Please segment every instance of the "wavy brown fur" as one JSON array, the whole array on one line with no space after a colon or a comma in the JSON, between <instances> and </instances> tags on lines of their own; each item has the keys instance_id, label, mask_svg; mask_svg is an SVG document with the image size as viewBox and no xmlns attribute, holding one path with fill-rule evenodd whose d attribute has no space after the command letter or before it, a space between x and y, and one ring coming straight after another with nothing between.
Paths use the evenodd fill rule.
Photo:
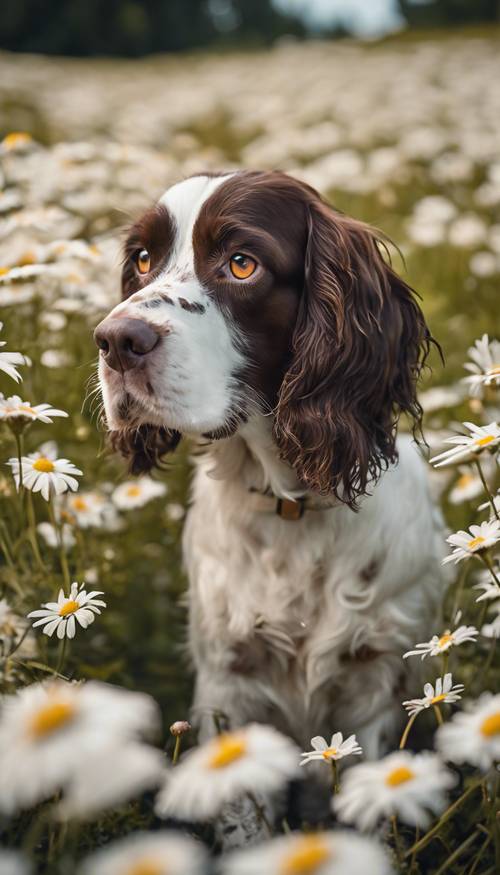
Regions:
<instances>
[{"instance_id":1,"label":"wavy brown fur","mask_svg":"<svg viewBox=\"0 0 500 875\"><path fill-rule=\"evenodd\" d=\"M292 361L281 385L274 424L274 434L283 459L293 466L306 487L321 494L332 494L355 509L358 499L396 456L395 431L400 412L408 412L418 430L423 413L416 397L416 383L429 352L431 337L413 291L392 269L382 256L379 246L384 245L373 229L334 211L319 199L310 201L308 218L308 241L305 262L305 284L292 343Z\"/></svg>"},{"instance_id":2,"label":"wavy brown fur","mask_svg":"<svg viewBox=\"0 0 500 875\"><path fill-rule=\"evenodd\" d=\"M179 432L162 427L145 424L135 428L110 431L110 442L113 450L118 452L127 460L130 473L135 475L148 472L154 467L161 467L164 454L174 451L182 437Z\"/></svg>"}]
</instances>

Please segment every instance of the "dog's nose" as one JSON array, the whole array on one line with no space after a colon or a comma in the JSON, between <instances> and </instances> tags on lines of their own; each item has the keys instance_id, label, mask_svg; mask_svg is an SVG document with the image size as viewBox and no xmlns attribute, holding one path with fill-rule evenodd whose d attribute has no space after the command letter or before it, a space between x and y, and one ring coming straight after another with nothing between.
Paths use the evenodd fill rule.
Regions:
<instances>
[{"instance_id":1,"label":"dog's nose","mask_svg":"<svg viewBox=\"0 0 500 875\"><path fill-rule=\"evenodd\" d=\"M159 335L152 326L140 319L122 317L120 318L106 318L98 325L94 332L94 340L101 351L106 362L112 369L122 372L136 367L155 347L159 341Z\"/></svg>"}]
</instances>

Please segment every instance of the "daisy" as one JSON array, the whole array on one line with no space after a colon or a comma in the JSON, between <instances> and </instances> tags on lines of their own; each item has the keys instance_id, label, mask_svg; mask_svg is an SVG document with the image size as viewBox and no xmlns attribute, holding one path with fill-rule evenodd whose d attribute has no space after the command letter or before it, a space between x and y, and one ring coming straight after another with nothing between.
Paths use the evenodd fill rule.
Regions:
<instances>
[{"instance_id":1,"label":"daisy","mask_svg":"<svg viewBox=\"0 0 500 875\"><path fill-rule=\"evenodd\" d=\"M158 722L157 706L150 697L94 681L79 684L55 680L48 682L32 684L3 699L0 723L0 810L8 814L29 807L49 797L66 785L75 775L76 770L98 753L135 740L141 734L157 728Z\"/></svg>"},{"instance_id":2,"label":"daisy","mask_svg":"<svg viewBox=\"0 0 500 875\"><path fill-rule=\"evenodd\" d=\"M56 459L49 454L43 455L37 452L21 458L21 478L23 486L33 492L40 492L43 498L48 502L54 494L59 495L70 489L75 492L79 485L75 477L84 474L81 470L77 468L68 459ZM12 458L6 463L11 467L17 489L19 489L19 459Z\"/></svg>"},{"instance_id":3,"label":"daisy","mask_svg":"<svg viewBox=\"0 0 500 875\"><path fill-rule=\"evenodd\" d=\"M166 508L166 515L168 519L172 522L177 522L183 519L185 515L186 511L184 507L179 503L169 503Z\"/></svg>"},{"instance_id":4,"label":"daisy","mask_svg":"<svg viewBox=\"0 0 500 875\"><path fill-rule=\"evenodd\" d=\"M467 213L458 217L451 225L449 229L449 241L454 246L468 248L476 247L484 241L487 233L487 227L482 219L474 213Z\"/></svg>"},{"instance_id":5,"label":"daisy","mask_svg":"<svg viewBox=\"0 0 500 875\"><path fill-rule=\"evenodd\" d=\"M497 493L493 496L491 501L487 501L478 506L478 511L482 511L486 510L491 511L492 509L492 502L493 502L497 513L500 513L500 493L497 489Z\"/></svg>"},{"instance_id":6,"label":"daisy","mask_svg":"<svg viewBox=\"0 0 500 875\"><path fill-rule=\"evenodd\" d=\"M287 738L270 727L257 724L251 724L244 728L220 735L192 751L188 752L182 763L170 771L164 786L157 798L156 811L159 816L191 820L202 820L212 818L226 802L242 794L250 792L268 793L282 788L288 780L297 775L297 751L295 745Z\"/></svg>"},{"instance_id":7,"label":"daisy","mask_svg":"<svg viewBox=\"0 0 500 875\"><path fill-rule=\"evenodd\" d=\"M455 714L451 721L440 727L437 733L437 745L443 756L448 760L455 763L461 763L465 762L478 767L485 771L500 759L500 694L495 695L486 691L476 702L468 703L465 711Z\"/></svg>"},{"instance_id":8,"label":"daisy","mask_svg":"<svg viewBox=\"0 0 500 875\"><path fill-rule=\"evenodd\" d=\"M495 639L500 638L500 601L497 604L493 606L497 611L496 615L492 621L483 625L481 629L481 633L484 637L489 638Z\"/></svg>"},{"instance_id":9,"label":"daisy","mask_svg":"<svg viewBox=\"0 0 500 875\"><path fill-rule=\"evenodd\" d=\"M69 550L75 545L76 540L71 527L69 524L64 524L60 527L59 534L56 528L50 523L45 521L37 524L37 530L47 545L52 549L58 549L62 546L64 550Z\"/></svg>"},{"instance_id":10,"label":"daisy","mask_svg":"<svg viewBox=\"0 0 500 875\"><path fill-rule=\"evenodd\" d=\"M483 489L482 483L480 477L476 474L464 468L459 468L460 475L454 484L448 496L448 500L453 504L459 504L465 501L471 500L481 494Z\"/></svg>"},{"instance_id":11,"label":"daisy","mask_svg":"<svg viewBox=\"0 0 500 875\"><path fill-rule=\"evenodd\" d=\"M301 753L302 761L301 766L316 760L322 761L327 763L333 760L338 760L351 755L359 755L363 753L362 749L357 742L355 735L351 735L344 742L342 732L333 733L329 746L323 737L319 736L313 737L311 740L312 751L305 752Z\"/></svg>"},{"instance_id":12,"label":"daisy","mask_svg":"<svg viewBox=\"0 0 500 875\"><path fill-rule=\"evenodd\" d=\"M126 482L118 486L112 494L112 500L119 509L124 510L128 510L138 508L143 506L151 500L155 498L163 495L167 492L167 488L165 484L154 480L148 476L142 476L135 480Z\"/></svg>"},{"instance_id":13,"label":"daisy","mask_svg":"<svg viewBox=\"0 0 500 875\"><path fill-rule=\"evenodd\" d=\"M33 137L28 133L23 131L19 132L14 131L6 135L1 142L0 147L3 151L22 151L29 147L33 144Z\"/></svg>"},{"instance_id":14,"label":"daisy","mask_svg":"<svg viewBox=\"0 0 500 875\"><path fill-rule=\"evenodd\" d=\"M455 386L447 386L445 387L435 387L420 393L419 400L425 413L429 414L441 409L458 406L463 401L463 389Z\"/></svg>"},{"instance_id":15,"label":"daisy","mask_svg":"<svg viewBox=\"0 0 500 875\"><path fill-rule=\"evenodd\" d=\"M471 396L481 396L483 387L494 386L500 386L500 342L497 340L489 340L488 334L484 334L481 339L475 341L474 346L470 347L468 351L468 355L472 361L468 362L464 365L465 369L470 372L471 376L464 378L464 383L468 384Z\"/></svg>"},{"instance_id":16,"label":"daisy","mask_svg":"<svg viewBox=\"0 0 500 875\"><path fill-rule=\"evenodd\" d=\"M490 572L485 569L485 572L480 577L478 583L473 586L473 589L482 590L481 594L476 598L476 602L480 602L482 601L496 599L500 597L500 589L498 585L491 581Z\"/></svg>"},{"instance_id":17,"label":"daisy","mask_svg":"<svg viewBox=\"0 0 500 875\"><path fill-rule=\"evenodd\" d=\"M445 443L456 444L453 448L442 453L432 458L431 463L438 467L465 461L470 461L486 450L492 450L500 444L500 428L497 423L493 422L486 426L477 426L472 423L466 422L462 424L469 429L471 435L460 435L452 437L446 439Z\"/></svg>"},{"instance_id":18,"label":"daisy","mask_svg":"<svg viewBox=\"0 0 500 875\"><path fill-rule=\"evenodd\" d=\"M92 591L88 593L75 582L72 582L69 596L65 596L62 588L59 592L58 601L46 603L41 609L34 610L27 615L29 619L38 618L33 624L33 628L43 626L43 633L51 637L57 629L57 638L74 638L76 633L76 620L84 630L94 621L95 615L101 613L100 608L106 607L106 603L94 597L104 594L100 591Z\"/></svg>"},{"instance_id":19,"label":"daisy","mask_svg":"<svg viewBox=\"0 0 500 875\"><path fill-rule=\"evenodd\" d=\"M20 419L26 421L39 421L45 423L52 423L52 417L68 417L66 412L52 407L48 404L31 405L30 402L23 401L19 396L12 396L8 398L0 396L0 420L7 421Z\"/></svg>"},{"instance_id":20,"label":"daisy","mask_svg":"<svg viewBox=\"0 0 500 875\"><path fill-rule=\"evenodd\" d=\"M31 634L25 635L27 627L25 618L20 616L13 611L7 599L3 598L0 601L0 656L6 656L19 641L24 638L21 645L15 649L18 656L33 656L33 639Z\"/></svg>"},{"instance_id":21,"label":"daisy","mask_svg":"<svg viewBox=\"0 0 500 875\"><path fill-rule=\"evenodd\" d=\"M451 673L446 673L443 678L436 678L435 687L429 683L424 684L424 698L420 699L407 700L402 703L410 716L416 715L431 706L443 703L451 704L455 703L461 699L460 693L464 691L464 686L460 684L453 685Z\"/></svg>"},{"instance_id":22,"label":"daisy","mask_svg":"<svg viewBox=\"0 0 500 875\"><path fill-rule=\"evenodd\" d=\"M206 855L202 844L173 831L158 831L154 832L135 832L123 839L111 843L87 858L78 871L78 875L202 875L206 870Z\"/></svg>"},{"instance_id":23,"label":"daisy","mask_svg":"<svg viewBox=\"0 0 500 875\"><path fill-rule=\"evenodd\" d=\"M453 631L449 630L445 630L441 636L435 635L427 642L420 643L416 645L416 649L407 652L403 655L403 659L416 655L421 656L422 660L428 655L433 656L441 655L447 651L453 646L457 646L467 642L475 642L479 631L473 626L468 626L462 625Z\"/></svg>"},{"instance_id":24,"label":"daisy","mask_svg":"<svg viewBox=\"0 0 500 875\"><path fill-rule=\"evenodd\" d=\"M105 747L88 758L77 762L68 783L65 787L63 802L57 807L60 819L93 819L106 811L117 807L149 790L156 788L162 783L165 769L165 758L163 752L151 746L137 742L128 742Z\"/></svg>"},{"instance_id":25,"label":"daisy","mask_svg":"<svg viewBox=\"0 0 500 875\"><path fill-rule=\"evenodd\" d=\"M30 360L19 352L9 352L5 351L0 353L0 371L2 371L18 382L22 379L17 370L16 365L30 365ZM0 341L0 347L6 346L6 341ZM0 330L1 332L4 323L0 322Z\"/></svg>"},{"instance_id":26,"label":"daisy","mask_svg":"<svg viewBox=\"0 0 500 875\"><path fill-rule=\"evenodd\" d=\"M460 531L451 535L446 539L447 543L454 547L452 553L443 560L442 564L453 562L457 563L463 560L468 560L474 555L483 552L500 541L500 523L497 519L489 521L485 521L478 525L471 525L469 532L465 531Z\"/></svg>"},{"instance_id":27,"label":"daisy","mask_svg":"<svg viewBox=\"0 0 500 875\"><path fill-rule=\"evenodd\" d=\"M108 530L116 530L120 523L116 509L104 495L96 491L86 491L73 495L67 494L59 510L60 519L66 519L71 523L82 529L97 527Z\"/></svg>"},{"instance_id":28,"label":"daisy","mask_svg":"<svg viewBox=\"0 0 500 875\"><path fill-rule=\"evenodd\" d=\"M364 763L347 769L344 774L343 786L333 801L333 808L340 820L353 824L362 831L373 829L380 819L395 815L402 821L413 826L425 827L430 821L429 810L438 815L446 804L445 791L454 786L456 777L444 767L436 755L428 752L413 754L407 751L397 751L376 762Z\"/></svg>"},{"instance_id":29,"label":"daisy","mask_svg":"<svg viewBox=\"0 0 500 875\"><path fill-rule=\"evenodd\" d=\"M359 875L364 872L373 875L391 875L392 869L388 858L379 843L370 838L345 831L329 832L295 833L263 843L256 847L233 853L222 860L220 868L221 875L302 875Z\"/></svg>"},{"instance_id":30,"label":"daisy","mask_svg":"<svg viewBox=\"0 0 500 875\"><path fill-rule=\"evenodd\" d=\"M7 645L9 647L15 641L17 637L21 637L25 630L25 621L14 612L6 599L2 598L0 601L0 652L4 651Z\"/></svg>"}]
</instances>

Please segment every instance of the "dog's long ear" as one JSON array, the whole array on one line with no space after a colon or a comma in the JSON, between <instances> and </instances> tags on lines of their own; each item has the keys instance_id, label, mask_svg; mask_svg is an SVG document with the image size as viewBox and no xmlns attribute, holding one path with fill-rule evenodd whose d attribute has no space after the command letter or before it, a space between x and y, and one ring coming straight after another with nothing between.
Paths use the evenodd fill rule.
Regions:
<instances>
[{"instance_id":1,"label":"dog's long ear","mask_svg":"<svg viewBox=\"0 0 500 875\"><path fill-rule=\"evenodd\" d=\"M274 425L274 435L283 458L295 468L304 486L323 495L332 494L355 509L358 499L396 456L395 427L401 411L407 412L418 428L422 412L416 396L416 383L429 350L431 338L413 292L392 269L382 256L380 240L371 228L335 212L318 198L308 205L308 233L305 263L305 285L294 334L291 362L280 389Z\"/></svg>"},{"instance_id":2,"label":"dog's long ear","mask_svg":"<svg viewBox=\"0 0 500 875\"><path fill-rule=\"evenodd\" d=\"M109 440L113 449L118 452L127 460L130 473L135 474L140 474L148 472L154 467L161 467L163 456L177 447L181 437L179 432L161 427L149 425L142 425L136 428L111 431Z\"/></svg>"}]
</instances>

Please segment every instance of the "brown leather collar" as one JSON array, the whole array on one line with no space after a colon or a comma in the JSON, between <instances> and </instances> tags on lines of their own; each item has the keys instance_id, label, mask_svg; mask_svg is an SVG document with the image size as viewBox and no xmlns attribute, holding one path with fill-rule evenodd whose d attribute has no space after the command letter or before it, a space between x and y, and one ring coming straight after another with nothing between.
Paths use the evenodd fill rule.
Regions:
<instances>
[{"instance_id":1,"label":"brown leather collar","mask_svg":"<svg viewBox=\"0 0 500 875\"><path fill-rule=\"evenodd\" d=\"M288 521L297 521L301 519L306 511L312 510L323 511L333 507L336 502L332 500L318 498L306 495L295 499L283 498L279 498L271 493L261 493L256 490L250 490L248 497L250 508L256 512L271 513L277 515L282 519Z\"/></svg>"}]
</instances>

